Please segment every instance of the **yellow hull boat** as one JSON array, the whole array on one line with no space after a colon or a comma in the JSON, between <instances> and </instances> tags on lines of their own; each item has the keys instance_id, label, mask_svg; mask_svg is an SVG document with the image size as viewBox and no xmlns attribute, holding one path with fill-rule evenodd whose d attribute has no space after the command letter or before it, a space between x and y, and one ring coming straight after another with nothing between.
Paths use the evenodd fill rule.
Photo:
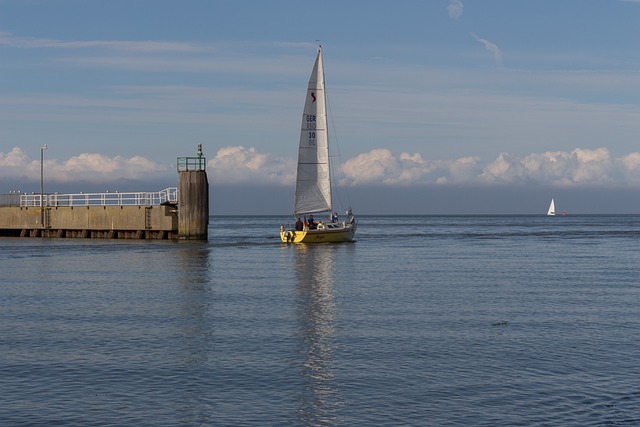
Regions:
<instances>
[{"instance_id":1,"label":"yellow hull boat","mask_svg":"<svg viewBox=\"0 0 640 427\"><path fill-rule=\"evenodd\" d=\"M353 241L355 234L356 228L355 224L328 224L326 225L320 224L318 229L311 230L307 229L300 231L290 230L286 230L284 226L281 227L280 236L282 242L287 243L337 243Z\"/></svg>"}]
</instances>

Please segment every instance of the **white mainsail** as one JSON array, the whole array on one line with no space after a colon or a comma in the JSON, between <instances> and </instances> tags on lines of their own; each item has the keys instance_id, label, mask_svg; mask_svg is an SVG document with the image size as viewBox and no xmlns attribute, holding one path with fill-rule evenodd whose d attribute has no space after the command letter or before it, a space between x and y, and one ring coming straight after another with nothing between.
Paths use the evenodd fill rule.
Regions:
<instances>
[{"instance_id":1,"label":"white mainsail","mask_svg":"<svg viewBox=\"0 0 640 427\"><path fill-rule=\"evenodd\" d=\"M328 211L332 211L328 138L326 105L322 51L321 46L318 51L315 63L309 81L303 113L299 146L297 176L294 207L294 215Z\"/></svg>"},{"instance_id":2,"label":"white mainsail","mask_svg":"<svg viewBox=\"0 0 640 427\"><path fill-rule=\"evenodd\" d=\"M555 214L555 207L554 200L552 197L550 204L547 214L549 216L554 216Z\"/></svg>"}]
</instances>

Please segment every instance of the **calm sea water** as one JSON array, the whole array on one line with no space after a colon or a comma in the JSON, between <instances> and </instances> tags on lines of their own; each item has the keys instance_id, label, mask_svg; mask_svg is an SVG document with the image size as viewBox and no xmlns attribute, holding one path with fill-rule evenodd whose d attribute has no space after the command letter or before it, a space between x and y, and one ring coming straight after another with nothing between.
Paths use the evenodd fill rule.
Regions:
<instances>
[{"instance_id":1,"label":"calm sea water","mask_svg":"<svg viewBox=\"0 0 640 427\"><path fill-rule=\"evenodd\" d=\"M454 216L360 217L356 243L292 247L278 243L278 226L286 217L212 217L209 243L1 238L0 243L0 426L354 426L358 425L493 426L569 426L640 425L640 216L574 216L549 218L540 216Z\"/></svg>"}]
</instances>

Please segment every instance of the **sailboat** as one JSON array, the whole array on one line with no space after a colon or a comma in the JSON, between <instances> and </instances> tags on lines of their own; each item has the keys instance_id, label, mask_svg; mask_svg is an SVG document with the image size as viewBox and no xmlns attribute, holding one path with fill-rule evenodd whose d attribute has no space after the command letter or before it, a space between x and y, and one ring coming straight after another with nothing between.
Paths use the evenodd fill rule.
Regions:
<instances>
[{"instance_id":1,"label":"sailboat","mask_svg":"<svg viewBox=\"0 0 640 427\"><path fill-rule=\"evenodd\" d=\"M555 207L554 200L552 197L549 208L547 212L547 215L550 216L555 216Z\"/></svg>"},{"instance_id":2,"label":"sailboat","mask_svg":"<svg viewBox=\"0 0 640 427\"><path fill-rule=\"evenodd\" d=\"M310 77L303 111L298 156L297 175L293 214L297 224L290 229L281 224L280 235L282 242L291 243L345 242L354 240L356 228L356 220L350 207L347 211L341 223L336 214L328 221L317 221L312 215L333 212L331 189L330 160L328 141L328 131L322 47L319 46L312 72Z\"/></svg>"}]
</instances>

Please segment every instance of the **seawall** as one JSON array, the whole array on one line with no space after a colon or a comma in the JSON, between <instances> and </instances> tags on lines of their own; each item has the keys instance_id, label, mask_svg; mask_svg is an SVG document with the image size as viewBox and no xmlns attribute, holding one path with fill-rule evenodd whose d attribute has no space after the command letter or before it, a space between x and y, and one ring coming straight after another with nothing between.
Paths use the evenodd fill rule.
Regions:
<instances>
[{"instance_id":1,"label":"seawall","mask_svg":"<svg viewBox=\"0 0 640 427\"><path fill-rule=\"evenodd\" d=\"M151 239L178 239L178 217L176 205L171 204L154 206L75 206L41 207L0 206L0 236L37 237L52 237Z\"/></svg>"}]
</instances>

